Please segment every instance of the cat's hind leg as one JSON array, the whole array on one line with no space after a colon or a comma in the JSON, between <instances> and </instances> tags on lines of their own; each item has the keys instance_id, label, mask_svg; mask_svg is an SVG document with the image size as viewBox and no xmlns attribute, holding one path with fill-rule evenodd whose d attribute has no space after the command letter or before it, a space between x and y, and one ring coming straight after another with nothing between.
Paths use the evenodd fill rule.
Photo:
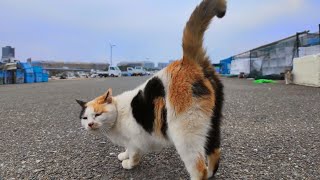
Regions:
<instances>
[{"instance_id":1,"label":"cat's hind leg","mask_svg":"<svg viewBox=\"0 0 320 180\"><path fill-rule=\"evenodd\" d=\"M208 157L208 178L212 177L216 172L218 170L219 164L221 153L220 148L218 148L214 149L207 157Z\"/></svg>"},{"instance_id":2,"label":"cat's hind leg","mask_svg":"<svg viewBox=\"0 0 320 180\"><path fill-rule=\"evenodd\" d=\"M176 148L176 149L185 165L186 168L189 173L192 180L200 180L208 178L208 173L206 164L205 153L206 135L208 127L204 121L197 119L186 119L182 120L173 120L176 122L171 122L169 126L169 133L172 140Z\"/></svg>"}]
</instances>

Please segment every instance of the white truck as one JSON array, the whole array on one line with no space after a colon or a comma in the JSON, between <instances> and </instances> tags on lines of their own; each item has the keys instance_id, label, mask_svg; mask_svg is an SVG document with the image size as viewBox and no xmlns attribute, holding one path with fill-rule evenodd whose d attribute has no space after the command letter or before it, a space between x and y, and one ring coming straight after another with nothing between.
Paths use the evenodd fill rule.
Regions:
<instances>
[{"instance_id":1,"label":"white truck","mask_svg":"<svg viewBox=\"0 0 320 180\"><path fill-rule=\"evenodd\" d=\"M140 66L136 66L133 70L133 76L142 76L146 75L146 72L144 68Z\"/></svg>"},{"instance_id":2,"label":"white truck","mask_svg":"<svg viewBox=\"0 0 320 180\"><path fill-rule=\"evenodd\" d=\"M100 77L121 77L121 73L122 74L120 69L116 66L109 66L108 71L97 71L96 74Z\"/></svg>"},{"instance_id":3,"label":"white truck","mask_svg":"<svg viewBox=\"0 0 320 180\"><path fill-rule=\"evenodd\" d=\"M136 66L135 68L129 67L127 67L127 71L123 71L122 74L124 76L142 76L147 75L147 73L144 68L140 66Z\"/></svg>"}]
</instances>

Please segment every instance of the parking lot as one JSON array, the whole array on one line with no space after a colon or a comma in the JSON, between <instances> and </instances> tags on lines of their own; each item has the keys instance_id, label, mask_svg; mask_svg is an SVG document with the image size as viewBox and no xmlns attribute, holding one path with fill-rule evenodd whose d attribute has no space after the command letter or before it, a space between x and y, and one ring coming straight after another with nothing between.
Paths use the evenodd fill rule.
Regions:
<instances>
[{"instance_id":1,"label":"parking lot","mask_svg":"<svg viewBox=\"0 0 320 180\"><path fill-rule=\"evenodd\" d=\"M113 88L114 94L119 94L124 91L133 88L144 81L148 77L124 77L120 78L110 78L75 80L58 80L45 83L0 86L0 179L107 179L187 179L188 176L183 164L174 149L165 149L159 153L152 153L144 156L140 165L132 170L123 170L117 155L123 148L112 145L104 136L96 136L89 134L82 129L78 117L80 108L75 99L89 100L106 91L109 86ZM254 84L248 80L231 79L223 78L225 89L225 97L224 116L222 128L222 159L215 179L320 179L320 89L316 88L292 85L285 85L281 81L275 84Z\"/></svg>"}]
</instances>

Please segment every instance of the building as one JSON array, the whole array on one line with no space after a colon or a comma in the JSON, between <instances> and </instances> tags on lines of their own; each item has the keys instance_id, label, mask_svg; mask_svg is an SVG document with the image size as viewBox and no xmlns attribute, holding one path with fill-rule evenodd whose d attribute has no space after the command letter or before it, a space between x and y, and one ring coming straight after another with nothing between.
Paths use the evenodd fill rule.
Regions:
<instances>
[{"instance_id":1,"label":"building","mask_svg":"<svg viewBox=\"0 0 320 180\"><path fill-rule=\"evenodd\" d=\"M117 65L121 71L127 71L127 68L130 67L142 66L143 64L140 62L121 62L117 64Z\"/></svg>"},{"instance_id":2,"label":"building","mask_svg":"<svg viewBox=\"0 0 320 180\"><path fill-rule=\"evenodd\" d=\"M158 68L161 69L162 69L168 66L169 64L170 63L163 62L159 62L158 64Z\"/></svg>"},{"instance_id":3,"label":"building","mask_svg":"<svg viewBox=\"0 0 320 180\"><path fill-rule=\"evenodd\" d=\"M7 47L3 47L2 50L2 58L14 58L15 56L15 49L10 46L5 46Z\"/></svg>"},{"instance_id":4,"label":"building","mask_svg":"<svg viewBox=\"0 0 320 180\"><path fill-rule=\"evenodd\" d=\"M261 46L220 61L221 66L219 71L223 74L229 74L238 75L241 73L249 74L250 77L264 76L271 75L278 75L282 76L286 70L292 70L293 62L294 58L303 56L307 55L320 53L319 40L319 33L309 33L309 31L304 31L280 40Z\"/></svg>"},{"instance_id":5,"label":"building","mask_svg":"<svg viewBox=\"0 0 320 180\"><path fill-rule=\"evenodd\" d=\"M117 66L122 67L133 67L140 66L146 69L153 69L155 68L155 64L153 62L149 61L125 61L118 63Z\"/></svg>"},{"instance_id":6,"label":"building","mask_svg":"<svg viewBox=\"0 0 320 180\"><path fill-rule=\"evenodd\" d=\"M109 64L105 63L93 63L79 62L75 62L49 61L33 61L30 63L34 66L40 66L44 69L51 71L67 70L69 69L70 71L74 70L79 71L83 70L84 71L88 71L92 69L97 70L104 70L108 68L109 66Z\"/></svg>"},{"instance_id":7,"label":"building","mask_svg":"<svg viewBox=\"0 0 320 180\"><path fill-rule=\"evenodd\" d=\"M232 61L232 57L231 57L224 59L220 61L220 71L219 69L220 74L230 74L231 63Z\"/></svg>"},{"instance_id":8,"label":"building","mask_svg":"<svg viewBox=\"0 0 320 180\"><path fill-rule=\"evenodd\" d=\"M3 47L2 50L2 55L1 62L8 63L12 62L16 62L19 61L15 59L15 49L10 46L5 46L7 47Z\"/></svg>"},{"instance_id":9,"label":"building","mask_svg":"<svg viewBox=\"0 0 320 180\"><path fill-rule=\"evenodd\" d=\"M154 69L155 67L155 63L154 63L150 61L143 61L142 64L143 62L143 67L146 69Z\"/></svg>"}]
</instances>

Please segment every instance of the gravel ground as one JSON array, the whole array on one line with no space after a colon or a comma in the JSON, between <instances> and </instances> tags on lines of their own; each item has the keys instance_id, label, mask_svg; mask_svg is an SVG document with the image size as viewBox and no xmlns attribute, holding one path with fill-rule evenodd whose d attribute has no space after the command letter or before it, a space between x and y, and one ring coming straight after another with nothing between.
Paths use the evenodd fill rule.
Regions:
<instances>
[{"instance_id":1,"label":"gravel ground","mask_svg":"<svg viewBox=\"0 0 320 180\"><path fill-rule=\"evenodd\" d=\"M118 94L126 90L132 89L147 78L137 78L123 78L94 79L86 80L61 80L40 84L29 84L0 86L0 179L133 179L188 179L187 173L182 163L174 149L165 149L159 153L152 153L145 156L139 166L132 170L124 170L116 157L123 148L112 145L106 137L90 135L82 129L78 117L80 109L74 100L78 98L89 100L106 91L108 87L113 87L114 93ZM223 155L216 179L320 179L320 89L293 85L287 86L280 82L276 84L253 85L251 81L234 79L224 79L226 99L224 110L222 149Z\"/></svg>"}]
</instances>

